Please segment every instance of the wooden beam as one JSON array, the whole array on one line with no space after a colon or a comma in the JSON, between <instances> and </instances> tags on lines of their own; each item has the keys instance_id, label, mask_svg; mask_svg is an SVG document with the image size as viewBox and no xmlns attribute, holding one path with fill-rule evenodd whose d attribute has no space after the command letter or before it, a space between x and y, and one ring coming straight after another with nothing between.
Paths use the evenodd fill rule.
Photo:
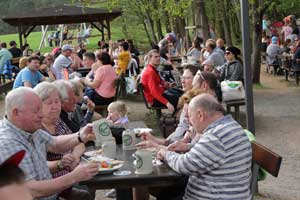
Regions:
<instances>
[{"instance_id":1,"label":"wooden beam","mask_svg":"<svg viewBox=\"0 0 300 200\"><path fill-rule=\"evenodd\" d=\"M110 20L108 19L106 19L106 22L108 34L108 40L111 40L111 36L110 25Z\"/></svg>"},{"instance_id":2,"label":"wooden beam","mask_svg":"<svg viewBox=\"0 0 300 200\"><path fill-rule=\"evenodd\" d=\"M23 27L19 26L17 28L19 36L19 41L20 49L23 50L24 50L23 47L23 43L22 32L22 28Z\"/></svg>"},{"instance_id":3,"label":"wooden beam","mask_svg":"<svg viewBox=\"0 0 300 200\"><path fill-rule=\"evenodd\" d=\"M25 39L26 39L36 26L34 25L32 26L27 28L30 30L26 31L28 30L24 31L24 35Z\"/></svg>"},{"instance_id":4,"label":"wooden beam","mask_svg":"<svg viewBox=\"0 0 300 200\"><path fill-rule=\"evenodd\" d=\"M103 30L104 32L103 27L101 28L99 27L94 23L93 22L91 23L92 27L96 28L97 30L103 34Z\"/></svg>"}]
</instances>

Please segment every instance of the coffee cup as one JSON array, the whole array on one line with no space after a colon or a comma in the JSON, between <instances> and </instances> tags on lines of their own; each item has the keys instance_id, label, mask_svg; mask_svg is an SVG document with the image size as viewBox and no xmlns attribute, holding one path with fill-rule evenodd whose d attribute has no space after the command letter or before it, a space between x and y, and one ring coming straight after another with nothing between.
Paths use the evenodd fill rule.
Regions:
<instances>
[{"instance_id":1,"label":"coffee cup","mask_svg":"<svg viewBox=\"0 0 300 200\"><path fill-rule=\"evenodd\" d=\"M104 119L101 119L94 122L93 123L93 132L95 133L96 137L95 146L99 148L104 141L109 141L113 138L112 135L108 122Z\"/></svg>"},{"instance_id":2,"label":"coffee cup","mask_svg":"<svg viewBox=\"0 0 300 200\"><path fill-rule=\"evenodd\" d=\"M152 154L152 152L148 150L140 149L133 154L133 156L135 159L136 160L132 163L134 164L136 169L135 173L138 174L151 174L153 171Z\"/></svg>"},{"instance_id":3,"label":"coffee cup","mask_svg":"<svg viewBox=\"0 0 300 200\"><path fill-rule=\"evenodd\" d=\"M116 157L116 142L114 138L113 138L110 140L104 141L101 146L102 151L102 155L109 158L115 159Z\"/></svg>"},{"instance_id":4,"label":"coffee cup","mask_svg":"<svg viewBox=\"0 0 300 200\"><path fill-rule=\"evenodd\" d=\"M136 145L135 147L136 141L136 135L134 131L129 129L128 129L124 131L123 130L122 136L123 150L131 150L136 149Z\"/></svg>"}]
</instances>

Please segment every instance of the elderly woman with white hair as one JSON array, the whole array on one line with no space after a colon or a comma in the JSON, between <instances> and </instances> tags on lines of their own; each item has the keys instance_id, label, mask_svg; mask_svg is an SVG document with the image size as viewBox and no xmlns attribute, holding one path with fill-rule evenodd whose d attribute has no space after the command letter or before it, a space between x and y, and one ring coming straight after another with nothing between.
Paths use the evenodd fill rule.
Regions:
<instances>
[{"instance_id":1,"label":"elderly woman with white hair","mask_svg":"<svg viewBox=\"0 0 300 200\"><path fill-rule=\"evenodd\" d=\"M72 132L64 122L60 119L61 107L61 98L57 88L53 84L46 82L44 82L37 85L34 89L37 95L41 98L42 102L42 106L43 118L42 123L43 129L49 133L54 136L72 134ZM64 153L57 153L47 152L48 166L54 178L65 175L74 169L79 163L81 155L85 152L85 147L83 143L81 143L68 151ZM87 191L79 189L70 188L61 193L62 196L68 199L75 195L87 195L88 200L90 195Z\"/></svg>"}]
</instances>

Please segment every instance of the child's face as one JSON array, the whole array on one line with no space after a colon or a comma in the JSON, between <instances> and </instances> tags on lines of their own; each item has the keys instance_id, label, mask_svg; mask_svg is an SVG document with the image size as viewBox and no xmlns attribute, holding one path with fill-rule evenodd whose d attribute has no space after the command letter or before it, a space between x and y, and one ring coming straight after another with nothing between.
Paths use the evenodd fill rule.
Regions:
<instances>
[{"instance_id":1,"label":"child's face","mask_svg":"<svg viewBox=\"0 0 300 200\"><path fill-rule=\"evenodd\" d=\"M109 119L114 122L116 121L121 117L118 111L110 110L108 110L108 119Z\"/></svg>"}]
</instances>

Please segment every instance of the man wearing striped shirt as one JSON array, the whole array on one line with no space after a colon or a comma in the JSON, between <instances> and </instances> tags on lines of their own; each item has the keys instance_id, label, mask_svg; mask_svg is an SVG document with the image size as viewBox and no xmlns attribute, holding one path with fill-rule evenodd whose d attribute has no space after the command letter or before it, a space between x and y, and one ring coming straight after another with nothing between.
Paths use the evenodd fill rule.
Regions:
<instances>
[{"instance_id":1,"label":"man wearing striped shirt","mask_svg":"<svg viewBox=\"0 0 300 200\"><path fill-rule=\"evenodd\" d=\"M250 199L251 160L252 154L251 145L241 126L230 116L223 116L224 110L222 106L216 101L214 97L208 94L200 94L191 101L189 107L188 114L190 122L197 132L203 134L196 144L186 154L180 154L163 149L159 152L158 157L165 160L172 169L182 174L189 175L189 179L183 199L208 200L206 199L241 200L245 200Z\"/></svg>"}]
</instances>

